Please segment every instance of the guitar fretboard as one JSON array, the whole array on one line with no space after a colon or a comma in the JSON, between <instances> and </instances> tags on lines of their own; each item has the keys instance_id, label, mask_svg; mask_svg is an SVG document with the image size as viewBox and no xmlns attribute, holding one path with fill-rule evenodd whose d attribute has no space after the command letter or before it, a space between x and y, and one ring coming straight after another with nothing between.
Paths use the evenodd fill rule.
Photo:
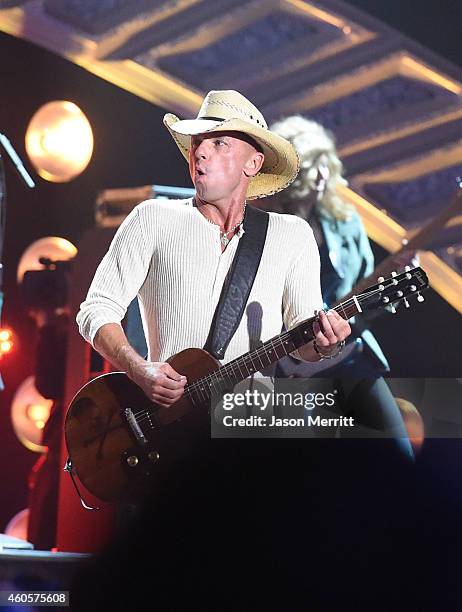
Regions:
<instances>
[{"instance_id":1,"label":"guitar fretboard","mask_svg":"<svg viewBox=\"0 0 462 612\"><path fill-rule=\"evenodd\" d=\"M282 333L263 343L258 347L224 365L214 372L198 380L187 387L188 393L193 403L201 403L221 394L232 390L236 384L258 371L263 370L285 356L293 352L314 338L313 323L317 320L317 316L313 316L290 330ZM353 298L336 306L335 310L347 321L361 310L357 299Z\"/></svg>"}]
</instances>

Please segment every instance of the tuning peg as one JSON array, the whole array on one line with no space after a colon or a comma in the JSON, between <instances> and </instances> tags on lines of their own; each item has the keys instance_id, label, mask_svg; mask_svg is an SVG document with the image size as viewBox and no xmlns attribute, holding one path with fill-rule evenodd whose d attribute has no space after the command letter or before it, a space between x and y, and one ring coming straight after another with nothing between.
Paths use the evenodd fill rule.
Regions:
<instances>
[{"instance_id":1,"label":"tuning peg","mask_svg":"<svg viewBox=\"0 0 462 612\"><path fill-rule=\"evenodd\" d=\"M417 301L420 302L424 302L425 300L424 298L420 293L419 291L417 294Z\"/></svg>"},{"instance_id":2,"label":"tuning peg","mask_svg":"<svg viewBox=\"0 0 462 612\"><path fill-rule=\"evenodd\" d=\"M383 283L384 281L385 280L383 276L381 276L377 278L377 282L379 283Z\"/></svg>"},{"instance_id":3,"label":"tuning peg","mask_svg":"<svg viewBox=\"0 0 462 612\"><path fill-rule=\"evenodd\" d=\"M410 288L411 291L414 292L417 290L417 286L415 285L411 285Z\"/></svg>"},{"instance_id":4,"label":"tuning peg","mask_svg":"<svg viewBox=\"0 0 462 612\"><path fill-rule=\"evenodd\" d=\"M396 294L398 298L399 298L403 297L404 293L403 295L403 291L400 290L396 292L398 293Z\"/></svg>"},{"instance_id":5,"label":"tuning peg","mask_svg":"<svg viewBox=\"0 0 462 612\"><path fill-rule=\"evenodd\" d=\"M391 274L392 278L393 277L397 276L397 272L396 271L392 271Z\"/></svg>"},{"instance_id":6,"label":"tuning peg","mask_svg":"<svg viewBox=\"0 0 462 612\"><path fill-rule=\"evenodd\" d=\"M407 299L405 297L404 300L403 299L406 308L409 308L410 306L410 305Z\"/></svg>"},{"instance_id":7,"label":"tuning peg","mask_svg":"<svg viewBox=\"0 0 462 612\"><path fill-rule=\"evenodd\" d=\"M407 265L406 265L404 269L405 272L409 272L411 270L411 266Z\"/></svg>"},{"instance_id":8,"label":"tuning peg","mask_svg":"<svg viewBox=\"0 0 462 612\"><path fill-rule=\"evenodd\" d=\"M382 300L384 304L388 304L390 300L389 301L389 297L385 296L382 299Z\"/></svg>"}]
</instances>

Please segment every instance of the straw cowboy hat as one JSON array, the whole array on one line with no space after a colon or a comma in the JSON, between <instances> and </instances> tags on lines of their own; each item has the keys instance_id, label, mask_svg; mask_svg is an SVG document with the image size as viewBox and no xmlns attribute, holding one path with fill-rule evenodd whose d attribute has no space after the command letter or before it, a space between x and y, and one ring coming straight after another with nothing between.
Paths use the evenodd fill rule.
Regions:
<instances>
[{"instance_id":1,"label":"straw cowboy hat","mask_svg":"<svg viewBox=\"0 0 462 612\"><path fill-rule=\"evenodd\" d=\"M268 130L265 119L255 106L240 93L232 90L210 91L205 98L195 120L181 120L176 116L170 113L164 116L164 122L184 157L188 160L191 140L192 135L212 132L235 131L244 133L254 139L261 148L265 157L264 163L259 173L251 179L247 193L247 199L255 199L270 195L284 189L293 181L299 171L299 160L295 148L284 138Z\"/></svg>"}]
</instances>

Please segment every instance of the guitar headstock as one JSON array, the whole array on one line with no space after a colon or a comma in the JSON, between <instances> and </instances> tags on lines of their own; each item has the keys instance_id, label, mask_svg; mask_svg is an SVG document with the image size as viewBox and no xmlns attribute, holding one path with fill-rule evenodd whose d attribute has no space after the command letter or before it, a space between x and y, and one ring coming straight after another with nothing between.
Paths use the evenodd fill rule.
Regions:
<instances>
[{"instance_id":1,"label":"guitar headstock","mask_svg":"<svg viewBox=\"0 0 462 612\"><path fill-rule=\"evenodd\" d=\"M419 267L412 268L406 267L405 271L399 274L392 272L391 276L386 279L382 277L378 279L378 283L369 287L360 295L356 296L360 304L362 310L374 310L381 307L388 307L392 312L396 312L396 304L402 301L407 309L410 305L408 298L416 294L418 302L423 302L424 298L420 293L427 288L429 284L426 273Z\"/></svg>"}]
</instances>

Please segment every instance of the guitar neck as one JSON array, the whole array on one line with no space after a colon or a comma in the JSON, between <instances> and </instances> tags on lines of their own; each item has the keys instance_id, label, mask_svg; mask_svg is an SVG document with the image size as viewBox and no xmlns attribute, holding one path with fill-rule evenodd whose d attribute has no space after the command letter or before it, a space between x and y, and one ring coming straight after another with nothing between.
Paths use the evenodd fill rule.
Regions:
<instances>
[{"instance_id":1,"label":"guitar neck","mask_svg":"<svg viewBox=\"0 0 462 612\"><path fill-rule=\"evenodd\" d=\"M222 393L233 389L235 385L253 374L271 365L283 357L288 355L310 341L314 339L313 323L317 320L318 316L313 316L290 330L282 333L263 343L257 348L222 366L218 370L195 382L194 386L200 389L201 395L205 395L208 400L216 393ZM346 320L361 312L361 308L358 299L354 297L336 306L335 310Z\"/></svg>"},{"instance_id":2,"label":"guitar neck","mask_svg":"<svg viewBox=\"0 0 462 612\"><path fill-rule=\"evenodd\" d=\"M388 277L396 267L395 257L403 251L407 251L414 252L427 246L430 241L460 209L460 200L462 196L462 185L459 183L459 187L451 201L450 205L444 209L432 220L428 223L418 232L398 251L387 256L374 270L371 275L360 280L347 295L341 299L346 300L361 292L370 285L376 282L377 277Z\"/></svg>"}]
</instances>

